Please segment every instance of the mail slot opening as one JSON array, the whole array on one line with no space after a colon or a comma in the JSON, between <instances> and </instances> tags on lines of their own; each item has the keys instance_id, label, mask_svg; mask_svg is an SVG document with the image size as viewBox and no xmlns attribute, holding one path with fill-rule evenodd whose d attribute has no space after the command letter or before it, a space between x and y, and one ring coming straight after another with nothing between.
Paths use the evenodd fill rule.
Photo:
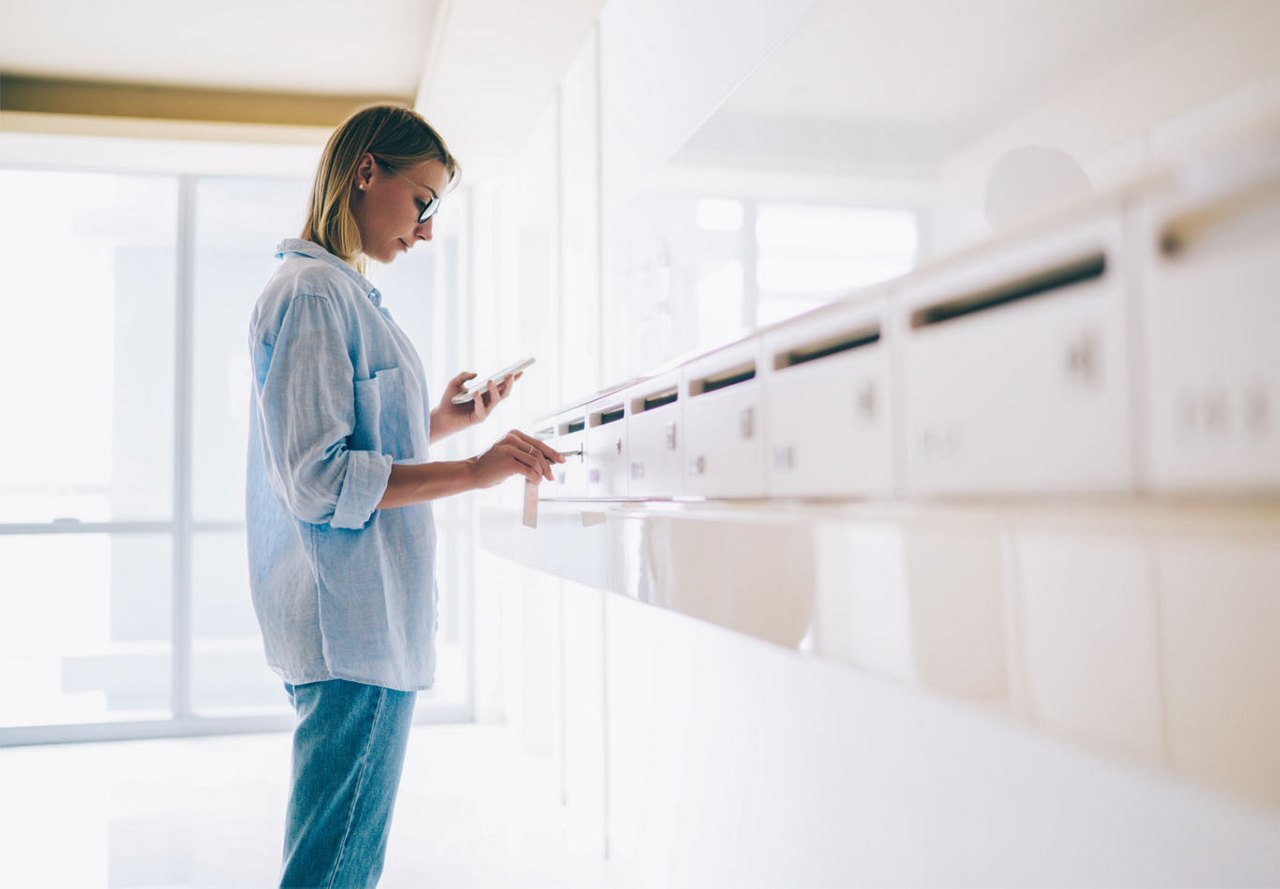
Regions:
<instances>
[{"instance_id":1,"label":"mail slot opening","mask_svg":"<svg viewBox=\"0 0 1280 889\"><path fill-rule=\"evenodd\" d=\"M1172 219L1162 229L1159 236L1159 250L1170 259L1181 258L1198 251L1218 247L1235 247L1243 243L1271 236L1280 228L1280 177L1256 189L1237 193Z\"/></svg>"},{"instance_id":2,"label":"mail slot opening","mask_svg":"<svg viewBox=\"0 0 1280 889\"><path fill-rule=\"evenodd\" d=\"M534 433L535 437L543 440L548 439L554 436L556 431L554 426L550 427L546 427L538 430Z\"/></svg>"},{"instance_id":3,"label":"mail slot opening","mask_svg":"<svg viewBox=\"0 0 1280 889\"><path fill-rule=\"evenodd\" d=\"M1101 278L1106 271L1106 255L1099 252L1006 283L996 287L968 294L917 310L911 315L911 326L916 329L938 324L1026 299L1049 295L1074 285Z\"/></svg>"},{"instance_id":4,"label":"mail slot opening","mask_svg":"<svg viewBox=\"0 0 1280 889\"><path fill-rule=\"evenodd\" d=\"M678 389L674 386L647 396L633 400L632 409L633 414L641 413L676 402L678 398Z\"/></svg>"},{"instance_id":5,"label":"mail slot opening","mask_svg":"<svg viewBox=\"0 0 1280 889\"><path fill-rule=\"evenodd\" d=\"M591 414L591 426L594 427L602 426L622 419L624 415L624 405L618 404Z\"/></svg>"},{"instance_id":6,"label":"mail slot opening","mask_svg":"<svg viewBox=\"0 0 1280 889\"><path fill-rule=\"evenodd\" d=\"M774 362L775 369L781 369L806 363L877 343L881 337L880 325L871 325L860 329L809 343L775 355Z\"/></svg>"},{"instance_id":7,"label":"mail slot opening","mask_svg":"<svg viewBox=\"0 0 1280 889\"><path fill-rule=\"evenodd\" d=\"M585 429L586 423L585 418L577 418L559 426L559 430L561 435L571 434L581 432Z\"/></svg>"},{"instance_id":8,"label":"mail slot opening","mask_svg":"<svg viewBox=\"0 0 1280 889\"><path fill-rule=\"evenodd\" d=\"M754 361L702 378L692 380L689 387L691 397L723 389L749 381L756 377L756 366Z\"/></svg>"}]
</instances>

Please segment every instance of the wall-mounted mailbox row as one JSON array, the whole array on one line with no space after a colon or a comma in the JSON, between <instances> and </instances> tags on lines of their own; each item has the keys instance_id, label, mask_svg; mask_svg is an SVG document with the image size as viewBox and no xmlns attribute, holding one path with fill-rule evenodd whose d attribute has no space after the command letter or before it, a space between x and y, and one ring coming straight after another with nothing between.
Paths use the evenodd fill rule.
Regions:
<instances>
[{"instance_id":1,"label":"wall-mounted mailbox row","mask_svg":"<svg viewBox=\"0 0 1280 889\"><path fill-rule=\"evenodd\" d=\"M542 424L560 451L579 451L543 489L543 498L847 498L925 495L1188 492L1272 495L1280 492L1280 171L1242 183L1195 190L1167 185L1091 205L914 271L907 275L556 413Z\"/></svg>"}]
</instances>

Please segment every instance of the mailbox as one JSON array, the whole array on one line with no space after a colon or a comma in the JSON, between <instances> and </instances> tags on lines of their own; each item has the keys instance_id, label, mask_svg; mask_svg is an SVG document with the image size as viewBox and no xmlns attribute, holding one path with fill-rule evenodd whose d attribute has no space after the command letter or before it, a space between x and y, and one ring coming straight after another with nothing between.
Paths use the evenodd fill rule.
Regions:
<instances>
[{"instance_id":1,"label":"mailbox","mask_svg":"<svg viewBox=\"0 0 1280 889\"><path fill-rule=\"evenodd\" d=\"M682 495L684 478L682 405L679 370L673 370L637 384L629 390L626 399L630 411L627 421L629 491L630 497L669 498Z\"/></svg>"},{"instance_id":2,"label":"mailbox","mask_svg":"<svg viewBox=\"0 0 1280 889\"><path fill-rule=\"evenodd\" d=\"M570 454L564 464L552 464L554 482L541 484L539 488L541 499L583 499L587 493L587 470L585 465L586 421L585 407L555 415L550 422L535 433L540 438L547 441L558 451Z\"/></svg>"},{"instance_id":3,"label":"mailbox","mask_svg":"<svg viewBox=\"0 0 1280 889\"><path fill-rule=\"evenodd\" d=\"M624 392L615 391L598 398L587 405L585 412L587 435L585 462L587 477L586 493L590 499L613 499L627 497L627 423Z\"/></svg>"},{"instance_id":4,"label":"mailbox","mask_svg":"<svg viewBox=\"0 0 1280 889\"><path fill-rule=\"evenodd\" d=\"M686 435L684 450L684 494L714 498L757 498L764 495L764 430L760 378L760 338L752 338L728 346L689 362L683 368L681 392L686 401L683 412Z\"/></svg>"},{"instance_id":5,"label":"mailbox","mask_svg":"<svg viewBox=\"0 0 1280 889\"><path fill-rule=\"evenodd\" d=\"M885 299L883 295L829 307L791 321L763 335L763 351L770 370L764 381L768 418L766 440L767 489L771 496L842 498L891 495L894 486L889 353L884 334Z\"/></svg>"},{"instance_id":6,"label":"mailbox","mask_svg":"<svg viewBox=\"0 0 1280 889\"><path fill-rule=\"evenodd\" d=\"M1128 301L1121 212L1109 202L955 257L904 282L896 315L900 341L906 489L909 494L998 494L1128 492L1133 486L1127 333Z\"/></svg>"},{"instance_id":7,"label":"mailbox","mask_svg":"<svg viewBox=\"0 0 1280 889\"><path fill-rule=\"evenodd\" d=\"M1269 176L1228 187L1154 196L1140 206L1137 241L1142 264L1141 295L1145 389L1141 417L1145 446L1142 463L1143 486L1160 491L1280 491L1280 270L1280 171Z\"/></svg>"}]
</instances>

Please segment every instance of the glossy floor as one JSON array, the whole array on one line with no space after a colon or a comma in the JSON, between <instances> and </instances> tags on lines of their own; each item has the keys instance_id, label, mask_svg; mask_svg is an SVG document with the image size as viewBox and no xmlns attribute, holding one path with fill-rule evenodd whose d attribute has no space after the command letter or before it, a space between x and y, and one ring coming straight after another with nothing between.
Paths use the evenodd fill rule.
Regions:
<instances>
[{"instance_id":1,"label":"glossy floor","mask_svg":"<svg viewBox=\"0 0 1280 889\"><path fill-rule=\"evenodd\" d=\"M273 887L278 871L289 752L288 735L261 735L0 749L0 884L13 887ZM569 853L574 844L560 805L553 759L514 752L509 734L497 726L418 726L413 732L381 889L400 887L622 886L602 856Z\"/></svg>"}]
</instances>

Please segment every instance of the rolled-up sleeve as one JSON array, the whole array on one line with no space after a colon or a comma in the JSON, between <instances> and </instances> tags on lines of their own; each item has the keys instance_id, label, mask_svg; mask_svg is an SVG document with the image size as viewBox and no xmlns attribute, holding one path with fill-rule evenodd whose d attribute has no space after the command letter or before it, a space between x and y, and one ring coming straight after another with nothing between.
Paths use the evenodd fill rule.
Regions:
<instances>
[{"instance_id":1,"label":"rolled-up sleeve","mask_svg":"<svg viewBox=\"0 0 1280 889\"><path fill-rule=\"evenodd\" d=\"M268 472L274 488L292 514L305 522L355 530L365 526L385 493L393 457L374 451L349 449L348 443L356 424L353 365L350 360L343 321L332 303L322 296L299 295L292 298L273 340L265 337L254 353L258 405Z\"/></svg>"}]
</instances>

